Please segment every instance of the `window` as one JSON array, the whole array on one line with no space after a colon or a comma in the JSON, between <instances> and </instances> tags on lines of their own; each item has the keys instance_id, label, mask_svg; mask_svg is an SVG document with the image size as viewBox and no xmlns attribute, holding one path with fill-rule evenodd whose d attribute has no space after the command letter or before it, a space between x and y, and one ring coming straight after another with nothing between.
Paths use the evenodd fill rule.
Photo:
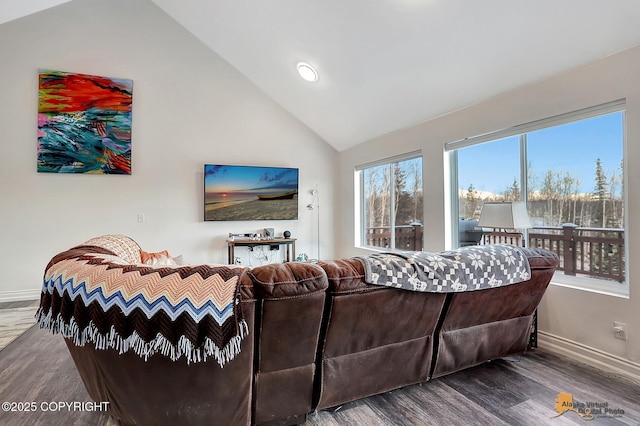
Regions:
<instances>
[{"instance_id":1,"label":"window","mask_svg":"<svg viewBox=\"0 0 640 426\"><path fill-rule=\"evenodd\" d=\"M533 227L524 232L524 239L529 246L545 248L556 252L561 259L559 271L564 276L582 278L568 280L572 286L584 287L585 282L620 290L626 295L625 248L624 152L625 104L623 100L474 138L447 144L454 163L452 180L457 191L457 223L460 229L468 229L470 223L464 220L478 220L484 201L525 201ZM458 245L464 245L462 231Z\"/></svg>"},{"instance_id":2,"label":"window","mask_svg":"<svg viewBox=\"0 0 640 426\"><path fill-rule=\"evenodd\" d=\"M358 167L356 171L360 185L360 246L404 250L422 250L423 244L423 229L422 225L423 209L422 159L419 153L409 154Z\"/></svg>"}]
</instances>

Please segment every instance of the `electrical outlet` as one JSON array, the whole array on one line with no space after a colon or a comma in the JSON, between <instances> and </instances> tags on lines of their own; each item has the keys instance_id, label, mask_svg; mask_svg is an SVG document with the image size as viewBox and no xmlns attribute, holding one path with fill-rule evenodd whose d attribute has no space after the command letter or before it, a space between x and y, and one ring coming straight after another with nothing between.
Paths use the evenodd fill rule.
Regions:
<instances>
[{"instance_id":1,"label":"electrical outlet","mask_svg":"<svg viewBox=\"0 0 640 426\"><path fill-rule=\"evenodd\" d=\"M614 336L617 339L623 340L627 341L627 324L626 324L619 322L614 322L613 330Z\"/></svg>"},{"instance_id":2,"label":"electrical outlet","mask_svg":"<svg viewBox=\"0 0 640 426\"><path fill-rule=\"evenodd\" d=\"M137 221L140 223L146 222L145 221L145 215L142 213L138 213L137 217Z\"/></svg>"}]
</instances>

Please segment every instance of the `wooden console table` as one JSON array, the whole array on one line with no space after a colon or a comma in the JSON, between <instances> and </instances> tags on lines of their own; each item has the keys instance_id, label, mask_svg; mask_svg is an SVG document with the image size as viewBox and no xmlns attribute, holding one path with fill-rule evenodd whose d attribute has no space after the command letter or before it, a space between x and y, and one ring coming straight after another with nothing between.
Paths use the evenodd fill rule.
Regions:
<instances>
[{"instance_id":1,"label":"wooden console table","mask_svg":"<svg viewBox=\"0 0 640 426\"><path fill-rule=\"evenodd\" d=\"M289 262L294 259L296 255L295 250L295 238L276 238L274 239L245 239L227 240L228 248L228 263L233 264L235 257L235 247L248 247L252 248L258 246L286 245L286 250L285 261Z\"/></svg>"}]
</instances>

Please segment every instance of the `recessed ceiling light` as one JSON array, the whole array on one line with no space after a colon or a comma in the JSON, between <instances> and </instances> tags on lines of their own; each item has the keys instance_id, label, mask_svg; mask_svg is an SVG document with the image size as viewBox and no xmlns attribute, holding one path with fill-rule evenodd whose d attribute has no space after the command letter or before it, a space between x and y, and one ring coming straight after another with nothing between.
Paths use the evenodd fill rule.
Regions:
<instances>
[{"instance_id":1,"label":"recessed ceiling light","mask_svg":"<svg viewBox=\"0 0 640 426\"><path fill-rule=\"evenodd\" d=\"M304 62L297 63L297 69L300 76L305 80L309 82L314 82L318 80L319 76L316 70L313 66L309 64Z\"/></svg>"}]
</instances>

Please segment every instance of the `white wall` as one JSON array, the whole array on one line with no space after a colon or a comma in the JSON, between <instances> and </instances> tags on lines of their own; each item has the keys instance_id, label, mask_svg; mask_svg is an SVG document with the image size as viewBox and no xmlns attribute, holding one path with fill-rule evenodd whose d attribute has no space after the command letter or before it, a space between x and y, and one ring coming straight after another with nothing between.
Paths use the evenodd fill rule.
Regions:
<instances>
[{"instance_id":1,"label":"white wall","mask_svg":"<svg viewBox=\"0 0 640 426\"><path fill-rule=\"evenodd\" d=\"M406 152L422 149L424 158L425 208L425 250L440 250L446 248L447 221L445 190L449 184L443 161L443 145L448 142L509 127L623 98L627 99L627 149L626 153L628 180L626 187L627 218L640 217L640 194L635 187L640 180L640 167L634 167L640 157L640 85L637 80L640 73L640 48L635 48L492 99L405 130L381 137L341 153L341 174L343 182L352 182L355 165ZM593 352L598 351L636 362L640 359L640 279L640 230L638 221L630 218L628 241L630 298L621 298L551 285L539 309L540 329L548 335L576 343ZM356 254L361 251L353 248L354 232L353 220L354 202L353 192L341 193L340 208L344 213L341 217L337 256L342 257ZM629 342L614 339L612 331L613 321L620 321L629 324ZM479 167L491 167L500 165L479 165Z\"/></svg>"},{"instance_id":2,"label":"white wall","mask_svg":"<svg viewBox=\"0 0 640 426\"><path fill-rule=\"evenodd\" d=\"M226 263L226 238L229 232L254 232L272 226L278 235L289 229L298 240L297 249L316 257L316 215L305 208L312 198L310 191L318 183L322 199L321 253L326 259L333 256L333 226L333 189L336 185L337 151L275 104L238 72L147 0L78 0L0 26L0 242L0 300L20 299L39 294L44 269L51 256L91 237L107 233L129 234L147 251L169 250L172 255L184 254L186 261ZM38 68L133 79L132 176L50 174L36 173ZM203 163L297 167L300 171L299 221L203 222ZM137 213L144 213L147 221L138 224Z\"/></svg>"}]
</instances>

